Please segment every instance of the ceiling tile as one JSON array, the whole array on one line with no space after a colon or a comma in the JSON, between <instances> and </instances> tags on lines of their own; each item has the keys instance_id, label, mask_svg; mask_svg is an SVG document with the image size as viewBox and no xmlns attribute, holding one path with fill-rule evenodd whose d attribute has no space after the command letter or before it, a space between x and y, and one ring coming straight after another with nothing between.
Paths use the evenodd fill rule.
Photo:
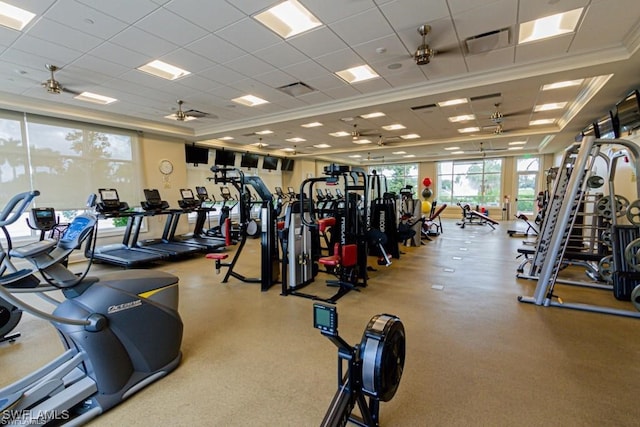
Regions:
<instances>
[{"instance_id":1,"label":"ceiling tile","mask_svg":"<svg viewBox=\"0 0 640 427\"><path fill-rule=\"evenodd\" d=\"M239 58L229 61L224 64L226 67L239 73L246 73L250 70L252 74L263 74L274 70L275 68L271 65L253 56L249 55L246 55Z\"/></svg>"},{"instance_id":2,"label":"ceiling tile","mask_svg":"<svg viewBox=\"0 0 640 427\"><path fill-rule=\"evenodd\" d=\"M316 57L316 61L324 66L324 67L333 72L341 71L352 67L365 65L362 59L351 49L343 49L332 53Z\"/></svg>"},{"instance_id":3,"label":"ceiling tile","mask_svg":"<svg viewBox=\"0 0 640 427\"><path fill-rule=\"evenodd\" d=\"M409 52L397 35L393 34L388 36L352 46L354 51L365 61L370 65L383 64L384 66L411 58L413 51Z\"/></svg>"},{"instance_id":4,"label":"ceiling tile","mask_svg":"<svg viewBox=\"0 0 640 427\"><path fill-rule=\"evenodd\" d=\"M12 47L23 52L42 52L45 57L49 58L49 62L59 66L62 66L73 61L83 54L79 51L67 48L56 43L44 40L24 34L20 39L15 42ZM37 64L29 64L32 66L37 66ZM6 57L4 53L2 57Z\"/></svg>"},{"instance_id":5,"label":"ceiling tile","mask_svg":"<svg viewBox=\"0 0 640 427\"><path fill-rule=\"evenodd\" d=\"M274 88L280 87L297 81L297 79L289 74L280 70L274 70L269 72L257 75L254 76L254 79L262 83Z\"/></svg>"},{"instance_id":6,"label":"ceiling tile","mask_svg":"<svg viewBox=\"0 0 640 427\"><path fill-rule=\"evenodd\" d=\"M258 22L251 18L245 18L230 25L220 30L215 32L215 34L235 46L249 53L262 49L281 42L281 38Z\"/></svg>"},{"instance_id":7,"label":"ceiling tile","mask_svg":"<svg viewBox=\"0 0 640 427\"><path fill-rule=\"evenodd\" d=\"M136 26L148 32L178 45L185 45L207 35L206 31L175 14L165 9L158 9L136 23Z\"/></svg>"},{"instance_id":8,"label":"ceiling tile","mask_svg":"<svg viewBox=\"0 0 640 427\"><path fill-rule=\"evenodd\" d=\"M463 40L470 37L505 28L512 28L513 32L515 25L518 9L518 4L512 0L502 0L493 2L481 8L477 8L454 14L453 19L459 38ZM515 35L512 32L511 36L513 40ZM437 35L434 27L434 37Z\"/></svg>"},{"instance_id":9,"label":"ceiling tile","mask_svg":"<svg viewBox=\"0 0 640 427\"><path fill-rule=\"evenodd\" d=\"M109 42L107 42L90 51L92 55L117 64L131 68L136 68L149 62L154 58L151 56L142 54L117 45Z\"/></svg>"},{"instance_id":10,"label":"ceiling tile","mask_svg":"<svg viewBox=\"0 0 640 427\"><path fill-rule=\"evenodd\" d=\"M570 43L573 38L573 34L568 34L566 35L558 36L551 39L542 40L537 42L532 42L516 46L516 64L522 64L547 60L553 57L567 56L566 52L568 51Z\"/></svg>"},{"instance_id":11,"label":"ceiling tile","mask_svg":"<svg viewBox=\"0 0 640 427\"><path fill-rule=\"evenodd\" d=\"M159 7L158 4L148 0L138 0L134 1L124 0L111 0L107 1L101 0L76 0L79 2L129 24L132 24L139 20Z\"/></svg>"},{"instance_id":12,"label":"ceiling tile","mask_svg":"<svg viewBox=\"0 0 640 427\"><path fill-rule=\"evenodd\" d=\"M171 2L165 7L185 19L209 31L214 32L244 18L246 15L239 10L228 3L221 1L182 0L181 0Z\"/></svg>"},{"instance_id":13,"label":"ceiling tile","mask_svg":"<svg viewBox=\"0 0 640 427\"><path fill-rule=\"evenodd\" d=\"M46 12L46 18L54 20L69 27L92 35L106 40L126 28L127 24L121 21L87 6L81 4L74 1L57 2Z\"/></svg>"},{"instance_id":14,"label":"ceiling tile","mask_svg":"<svg viewBox=\"0 0 640 427\"><path fill-rule=\"evenodd\" d=\"M298 50L285 42L282 42L263 49L255 51L254 55L259 58L275 67L281 68L308 60L309 58Z\"/></svg>"},{"instance_id":15,"label":"ceiling tile","mask_svg":"<svg viewBox=\"0 0 640 427\"><path fill-rule=\"evenodd\" d=\"M0 46L10 46L13 42L19 38L22 33L2 26L0 26Z\"/></svg>"},{"instance_id":16,"label":"ceiling tile","mask_svg":"<svg viewBox=\"0 0 640 427\"><path fill-rule=\"evenodd\" d=\"M405 29L416 29L419 25L428 24L432 21L447 17L449 16L449 10L446 0L429 0L428 11L425 10L425 4L424 0L394 0L381 5L381 9L385 15L386 18L394 28Z\"/></svg>"},{"instance_id":17,"label":"ceiling tile","mask_svg":"<svg viewBox=\"0 0 640 427\"><path fill-rule=\"evenodd\" d=\"M577 8L584 7L590 3L590 0L565 0L561 1L548 1L544 2L534 1L519 1L519 11L518 22L521 23L562 12L570 11ZM624 7L623 5L619 5L616 7Z\"/></svg>"},{"instance_id":18,"label":"ceiling tile","mask_svg":"<svg viewBox=\"0 0 640 427\"><path fill-rule=\"evenodd\" d=\"M252 15L274 5L274 0L225 0L229 3L243 12L248 15Z\"/></svg>"},{"instance_id":19,"label":"ceiling tile","mask_svg":"<svg viewBox=\"0 0 640 427\"><path fill-rule=\"evenodd\" d=\"M109 41L120 46L140 53L155 58L159 57L178 48L179 46L168 41L153 35L136 27L128 27Z\"/></svg>"},{"instance_id":20,"label":"ceiling tile","mask_svg":"<svg viewBox=\"0 0 640 427\"><path fill-rule=\"evenodd\" d=\"M373 8L356 15L329 24L329 27L343 40L350 45L363 43L370 40L382 38L393 34L393 30L378 9Z\"/></svg>"},{"instance_id":21,"label":"ceiling tile","mask_svg":"<svg viewBox=\"0 0 640 427\"><path fill-rule=\"evenodd\" d=\"M368 0L352 0L346 2L342 0L305 0L304 4L307 9L316 16L319 20L325 24L331 24L342 19L346 16L350 16L376 7Z\"/></svg>"},{"instance_id":22,"label":"ceiling tile","mask_svg":"<svg viewBox=\"0 0 640 427\"><path fill-rule=\"evenodd\" d=\"M247 77L227 67L220 65L218 65L203 71L199 73L200 76L220 83L226 85L246 78Z\"/></svg>"},{"instance_id":23,"label":"ceiling tile","mask_svg":"<svg viewBox=\"0 0 640 427\"><path fill-rule=\"evenodd\" d=\"M80 51L87 51L97 46L104 41L101 39L68 27L54 21L44 18L38 20L36 25L29 30L29 35L63 46Z\"/></svg>"},{"instance_id":24,"label":"ceiling tile","mask_svg":"<svg viewBox=\"0 0 640 427\"><path fill-rule=\"evenodd\" d=\"M210 68L216 64L204 57L196 54L186 49L179 49L161 57L161 60L189 71L192 73L197 73L206 69Z\"/></svg>"},{"instance_id":25,"label":"ceiling tile","mask_svg":"<svg viewBox=\"0 0 640 427\"><path fill-rule=\"evenodd\" d=\"M629 28L635 28L640 30L640 22L638 18L640 15L640 2L632 1L627 4L619 7L624 7L627 13L623 14L617 14L616 8L612 8L610 3L606 2L595 3L590 6L581 24L582 28L598 28L602 22L616 22L616 25L608 26L606 31L580 31L575 37L570 47L570 52L573 53L594 49L594 47L600 47L604 48L618 46L621 40L626 40L629 33ZM629 48L632 46L625 46Z\"/></svg>"},{"instance_id":26,"label":"ceiling tile","mask_svg":"<svg viewBox=\"0 0 640 427\"><path fill-rule=\"evenodd\" d=\"M509 47L495 50L481 54L473 55L467 55L465 58L467 64L470 72L475 72L499 69L513 65L515 53L515 47Z\"/></svg>"},{"instance_id":27,"label":"ceiling tile","mask_svg":"<svg viewBox=\"0 0 640 427\"><path fill-rule=\"evenodd\" d=\"M210 34L190 44L186 45L187 49L216 62L221 64L240 57L246 54L246 53L232 44L213 34Z\"/></svg>"},{"instance_id":28,"label":"ceiling tile","mask_svg":"<svg viewBox=\"0 0 640 427\"><path fill-rule=\"evenodd\" d=\"M309 60L300 63L285 67L283 67L283 71L299 80L304 81L307 79L326 75L331 73L315 61Z\"/></svg>"},{"instance_id":29,"label":"ceiling tile","mask_svg":"<svg viewBox=\"0 0 640 427\"><path fill-rule=\"evenodd\" d=\"M314 58L342 49L346 49L349 46L343 41L332 31L327 27L320 27L320 28L295 36L289 39L288 42L309 57Z\"/></svg>"}]
</instances>

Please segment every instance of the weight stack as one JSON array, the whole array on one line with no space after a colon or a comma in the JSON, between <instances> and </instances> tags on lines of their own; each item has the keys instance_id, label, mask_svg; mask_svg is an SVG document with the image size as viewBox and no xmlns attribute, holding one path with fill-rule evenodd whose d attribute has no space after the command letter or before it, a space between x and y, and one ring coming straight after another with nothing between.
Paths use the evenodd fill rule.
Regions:
<instances>
[{"instance_id":1,"label":"weight stack","mask_svg":"<svg viewBox=\"0 0 640 427\"><path fill-rule=\"evenodd\" d=\"M625 249L629 243L640 237L640 232L638 227L630 225L615 225L612 230L612 241L614 268L612 276L613 280L613 289L614 297L619 300L629 301L633 290L640 282L640 272L635 271L627 262L625 258Z\"/></svg>"}]
</instances>

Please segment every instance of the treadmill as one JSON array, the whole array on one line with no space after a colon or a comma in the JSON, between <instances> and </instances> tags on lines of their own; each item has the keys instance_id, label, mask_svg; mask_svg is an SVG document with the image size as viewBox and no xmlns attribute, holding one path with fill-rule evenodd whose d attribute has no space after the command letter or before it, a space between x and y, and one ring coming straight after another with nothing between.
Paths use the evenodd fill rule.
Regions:
<instances>
[{"instance_id":1,"label":"treadmill","mask_svg":"<svg viewBox=\"0 0 640 427\"><path fill-rule=\"evenodd\" d=\"M105 245L95 248L91 252L90 245L86 245L85 256L96 261L116 265L126 268L130 268L155 262L163 259L167 257L166 255L158 252L135 247L130 243L134 221L141 214L138 212L129 211L129 205L125 202L121 202L116 189L99 189L100 202L96 206L96 210L100 219L119 218L126 218L128 219L122 243Z\"/></svg>"},{"instance_id":2,"label":"treadmill","mask_svg":"<svg viewBox=\"0 0 640 427\"><path fill-rule=\"evenodd\" d=\"M165 225L165 232L161 238L138 240L138 238L142 222L138 221L134 224L134 228L132 240L132 244L140 248L158 252L164 254L169 257L182 257L204 251L206 248L202 245L195 245L174 241L170 241L166 235L172 219L168 202L162 200L158 190L156 189L144 189L145 200L141 203L145 216L168 215Z\"/></svg>"},{"instance_id":3,"label":"treadmill","mask_svg":"<svg viewBox=\"0 0 640 427\"><path fill-rule=\"evenodd\" d=\"M192 233L175 236L180 217L183 213L196 212L199 216L202 211L205 215L210 209L201 207L202 200L195 198L192 189L180 189L181 199L177 202L182 210L178 211L170 211L168 220L163 237L169 241L204 247L208 251L216 251L226 247L224 239L208 237L203 235L199 235Z\"/></svg>"}]
</instances>

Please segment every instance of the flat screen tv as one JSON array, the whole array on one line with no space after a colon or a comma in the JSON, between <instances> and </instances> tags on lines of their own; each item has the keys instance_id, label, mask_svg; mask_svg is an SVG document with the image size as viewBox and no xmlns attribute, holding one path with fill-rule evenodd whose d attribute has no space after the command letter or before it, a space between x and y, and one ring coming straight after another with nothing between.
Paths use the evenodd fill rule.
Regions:
<instances>
[{"instance_id":1,"label":"flat screen tv","mask_svg":"<svg viewBox=\"0 0 640 427\"><path fill-rule=\"evenodd\" d=\"M606 115L597 121L595 125L595 129L596 137L602 139L613 139L617 137L617 132L616 127L614 123L614 118L613 114L610 110Z\"/></svg>"},{"instance_id":2,"label":"flat screen tv","mask_svg":"<svg viewBox=\"0 0 640 427\"><path fill-rule=\"evenodd\" d=\"M620 130L620 134L626 134L635 129L640 128L640 95L638 90L634 90L622 100L616 104L616 114L619 124Z\"/></svg>"},{"instance_id":3,"label":"flat screen tv","mask_svg":"<svg viewBox=\"0 0 640 427\"><path fill-rule=\"evenodd\" d=\"M227 150L221 149L216 149L215 165L226 166L235 166L235 152Z\"/></svg>"},{"instance_id":4,"label":"flat screen tv","mask_svg":"<svg viewBox=\"0 0 640 427\"><path fill-rule=\"evenodd\" d=\"M294 159L284 158L281 161L281 170L284 171L293 171L294 163Z\"/></svg>"},{"instance_id":5,"label":"flat screen tv","mask_svg":"<svg viewBox=\"0 0 640 427\"><path fill-rule=\"evenodd\" d=\"M250 153L246 152L247 153L242 153L241 162L241 167L252 168L256 168L258 167L259 155L254 153Z\"/></svg>"},{"instance_id":6,"label":"flat screen tv","mask_svg":"<svg viewBox=\"0 0 640 427\"><path fill-rule=\"evenodd\" d=\"M263 164L262 168L266 170L276 170L277 168L278 162L278 158L276 157L268 156L264 156L263 159Z\"/></svg>"},{"instance_id":7,"label":"flat screen tv","mask_svg":"<svg viewBox=\"0 0 640 427\"><path fill-rule=\"evenodd\" d=\"M209 152L209 148L200 147L193 145L185 145L185 157L186 163L201 164L208 164Z\"/></svg>"}]
</instances>

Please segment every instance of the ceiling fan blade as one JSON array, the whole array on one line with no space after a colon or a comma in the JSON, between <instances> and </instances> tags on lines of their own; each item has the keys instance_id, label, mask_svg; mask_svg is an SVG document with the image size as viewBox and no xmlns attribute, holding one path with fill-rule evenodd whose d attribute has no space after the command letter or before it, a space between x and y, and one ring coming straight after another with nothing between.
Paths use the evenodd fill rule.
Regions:
<instances>
[{"instance_id":1,"label":"ceiling fan blade","mask_svg":"<svg viewBox=\"0 0 640 427\"><path fill-rule=\"evenodd\" d=\"M66 93L68 93L75 96L80 95L82 92L66 88L67 87L62 87L61 90Z\"/></svg>"}]
</instances>

